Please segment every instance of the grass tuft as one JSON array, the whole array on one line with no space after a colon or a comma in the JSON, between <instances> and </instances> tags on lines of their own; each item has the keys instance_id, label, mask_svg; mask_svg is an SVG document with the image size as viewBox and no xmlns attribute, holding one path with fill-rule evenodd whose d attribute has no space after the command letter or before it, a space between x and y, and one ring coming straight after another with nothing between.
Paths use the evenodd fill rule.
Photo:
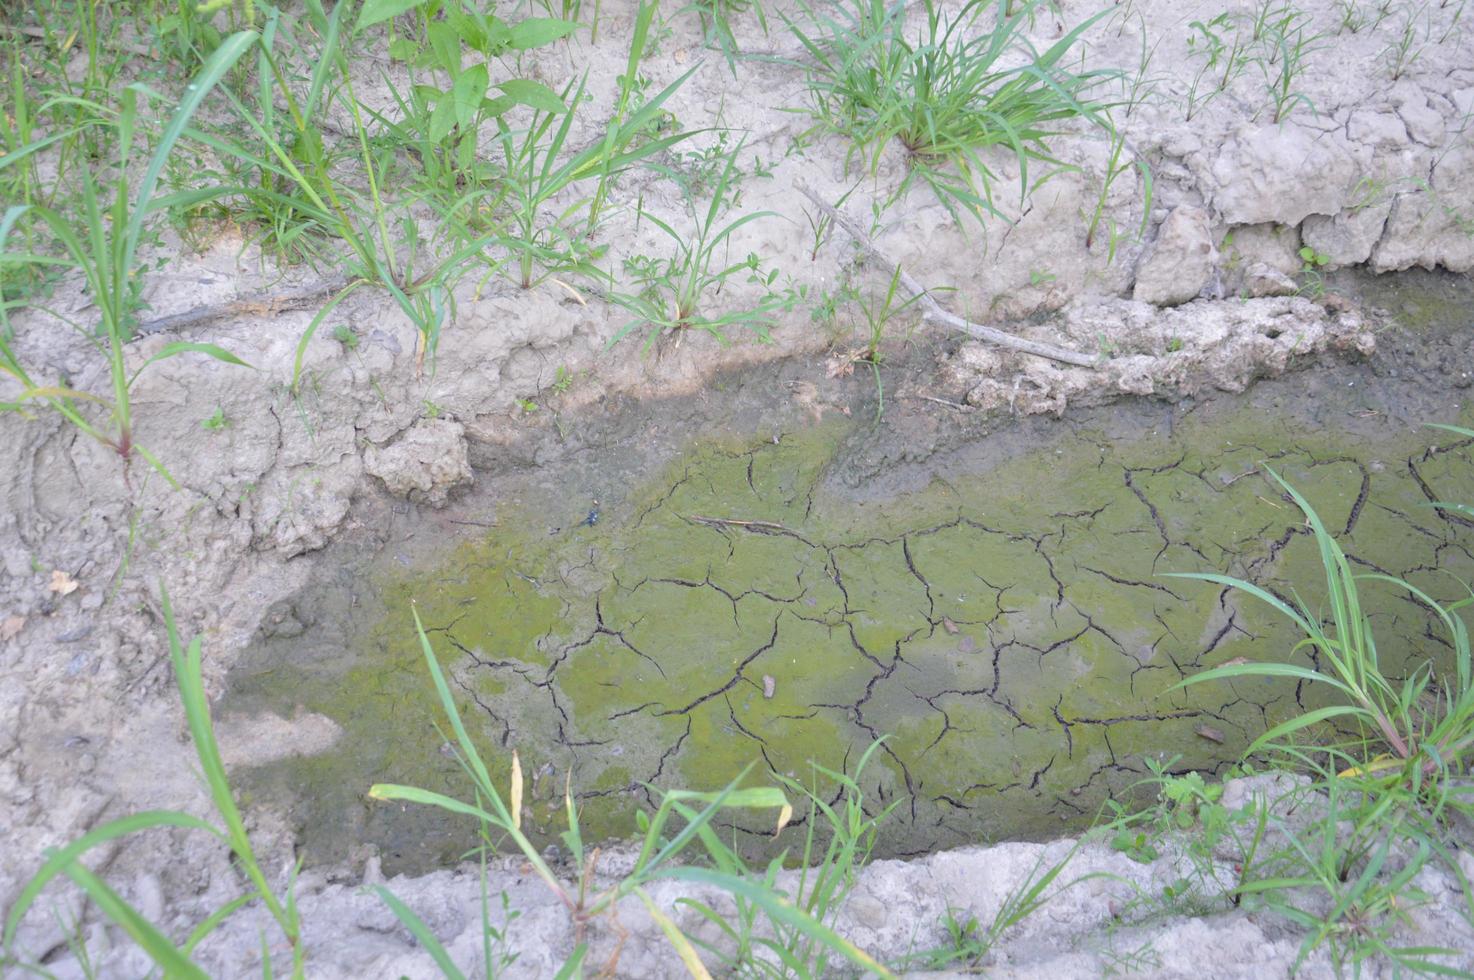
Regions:
<instances>
[{"instance_id":1,"label":"grass tuft","mask_svg":"<svg viewBox=\"0 0 1474 980\"><path fill-rule=\"evenodd\" d=\"M1112 127L1094 93L1099 86L1122 75L1114 70L1074 70L1066 64L1085 31L1109 13L1109 9L1083 21L1041 53L1028 41L1027 32L1040 1L971 0L950 16L936 0L923 0L920 27L911 31L905 4L874 0L851 0L817 8L804 5L802 22L789 19L789 27L811 59L808 74L813 116L819 128L851 140L850 161L860 160L874 177L886 150L897 143L907 152L907 171L892 200L903 198L916 183L928 185L956 219L1001 214L994 193L999 175L984 153L994 147L1010 152L1018 168L1020 201L1051 175L1069 167L1050 150L1050 140L1078 121L1107 132Z\"/></svg>"}]
</instances>

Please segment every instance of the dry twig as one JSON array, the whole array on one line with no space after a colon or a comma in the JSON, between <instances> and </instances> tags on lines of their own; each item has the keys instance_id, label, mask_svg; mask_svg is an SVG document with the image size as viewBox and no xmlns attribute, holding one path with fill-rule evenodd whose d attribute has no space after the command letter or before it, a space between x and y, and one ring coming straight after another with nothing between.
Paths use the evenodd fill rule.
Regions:
<instances>
[{"instance_id":1,"label":"dry twig","mask_svg":"<svg viewBox=\"0 0 1474 980\"><path fill-rule=\"evenodd\" d=\"M1033 355L1077 366L1095 368L1098 360L1093 356L1030 340L960 317L943 308L919 282L901 267L899 263L883 252L859 227L834 207L818 197L810 188L800 182L795 185L797 189L841 228L870 256L898 274L899 283L923 306L923 319L935 321L974 338Z\"/></svg>"},{"instance_id":2,"label":"dry twig","mask_svg":"<svg viewBox=\"0 0 1474 980\"><path fill-rule=\"evenodd\" d=\"M272 315L283 311L302 309L316 305L317 301L347 287L352 282L348 276L320 281L293 291L271 294L256 294L227 303L213 306L198 306L184 312L155 319L140 325L139 332L145 334L179 330L225 319L248 315L261 316Z\"/></svg>"},{"instance_id":3,"label":"dry twig","mask_svg":"<svg viewBox=\"0 0 1474 980\"><path fill-rule=\"evenodd\" d=\"M685 519L695 523L719 527L737 527L759 531L774 531L788 533L792 533L789 529L778 523L763 521L748 521L708 517L697 515L692 515Z\"/></svg>"}]
</instances>

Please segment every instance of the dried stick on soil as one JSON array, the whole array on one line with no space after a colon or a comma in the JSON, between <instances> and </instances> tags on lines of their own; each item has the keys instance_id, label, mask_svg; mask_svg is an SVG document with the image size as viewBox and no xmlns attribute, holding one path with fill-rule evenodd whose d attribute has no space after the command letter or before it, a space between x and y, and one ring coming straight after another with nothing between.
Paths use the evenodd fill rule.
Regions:
<instances>
[{"instance_id":1,"label":"dried stick on soil","mask_svg":"<svg viewBox=\"0 0 1474 980\"><path fill-rule=\"evenodd\" d=\"M42 40L49 40L54 36L42 28L31 26L0 25L0 33ZM118 49L137 56L149 58L156 57L151 47L110 39L108 43ZM76 38L73 36L66 50L76 43Z\"/></svg>"},{"instance_id":2,"label":"dried stick on soil","mask_svg":"<svg viewBox=\"0 0 1474 980\"><path fill-rule=\"evenodd\" d=\"M137 330L144 335L193 327L223 319L250 315L261 316L313 306L320 300L347 287L352 281L350 277L342 276L317 282L298 289L281 293L260 293L227 303L213 306L198 306L184 312L155 319L140 325Z\"/></svg>"},{"instance_id":3,"label":"dried stick on soil","mask_svg":"<svg viewBox=\"0 0 1474 980\"><path fill-rule=\"evenodd\" d=\"M692 522L711 526L724 527L728 526L760 531L775 531L792 533L787 528L780 524L772 522L756 520L750 521L709 517L697 515L691 515L685 519Z\"/></svg>"},{"instance_id":4,"label":"dried stick on soil","mask_svg":"<svg viewBox=\"0 0 1474 980\"><path fill-rule=\"evenodd\" d=\"M1009 333L964 319L944 309L918 281L902 268L900 264L881 250L860 228L834 207L818 197L810 188L800 182L794 186L844 231L870 256L898 274L900 284L922 304L924 320L933 320L972 337L1025 353L1077 366L1095 368L1098 360L1093 356L1025 339Z\"/></svg>"}]
</instances>

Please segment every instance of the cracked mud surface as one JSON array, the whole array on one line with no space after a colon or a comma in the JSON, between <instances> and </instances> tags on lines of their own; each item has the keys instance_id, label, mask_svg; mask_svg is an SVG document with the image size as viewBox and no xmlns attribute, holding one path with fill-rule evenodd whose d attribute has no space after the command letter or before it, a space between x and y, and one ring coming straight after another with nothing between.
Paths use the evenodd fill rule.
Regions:
<instances>
[{"instance_id":1,"label":"cracked mud surface","mask_svg":"<svg viewBox=\"0 0 1474 980\"><path fill-rule=\"evenodd\" d=\"M376 565L351 567L295 607L234 673L224 710L321 711L346 730L336 748L248 770L243 784L254 798L289 802L308 862L342 860L364 841L378 847L390 872L452 862L473 842L469 830L424 811L371 804L361 795L372 781L401 781L459 793L465 788L440 736L408 609L413 599L488 757L505 770L515 746L530 777L529 819L553 834L569 769L589 836L622 834L652 785L715 788L751 763L802 776L809 758L838 769L882 733L889 736L867 787L875 804L899 801L881 847L901 855L985 839L1047 837L1089 823L1106 799L1127 797L1152 757L1210 771L1227 765L1263 728L1311 705L1316 692L1254 680L1174 691L1184 675L1234 659L1282 659L1297 639L1262 606L1166 572L1219 571L1252 578L1284 596L1322 581L1313 545L1293 507L1257 468L1264 460L1304 492L1363 567L1403 575L1442 598L1474 575L1470 522L1430 502L1474 499L1474 447L1418 429L1385 405L1407 383L1346 367L1260 386L1249 396L1188 407L1121 405L1072 422L1013 428L961 442L918 467L911 492L868 492L842 457L908 434L903 411L885 437L841 417L695 442L602 504L586 494L587 474L563 463L567 487L558 495L559 464L500 477L494 502L425 528L441 546L387 550ZM1408 600L1378 589L1370 603L1384 658L1420 661L1441 651ZM1453 399L1438 421L1458 421Z\"/></svg>"}]
</instances>

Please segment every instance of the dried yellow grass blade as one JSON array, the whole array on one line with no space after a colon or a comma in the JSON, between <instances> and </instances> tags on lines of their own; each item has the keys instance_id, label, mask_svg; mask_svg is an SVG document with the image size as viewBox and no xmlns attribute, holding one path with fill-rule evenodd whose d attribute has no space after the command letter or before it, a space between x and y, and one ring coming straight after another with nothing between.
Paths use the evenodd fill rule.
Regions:
<instances>
[{"instance_id":1,"label":"dried yellow grass blade","mask_svg":"<svg viewBox=\"0 0 1474 980\"><path fill-rule=\"evenodd\" d=\"M510 800L510 806L514 827L520 831L522 811L523 789L523 775L518 754L515 749L512 758Z\"/></svg>"},{"instance_id":2,"label":"dried yellow grass blade","mask_svg":"<svg viewBox=\"0 0 1474 980\"><path fill-rule=\"evenodd\" d=\"M711 975L700 959L694 947L671 919L661 911L651 898L641 889L636 888L634 893L642 900L651 916L665 934L693 980L712 980Z\"/></svg>"}]
</instances>

